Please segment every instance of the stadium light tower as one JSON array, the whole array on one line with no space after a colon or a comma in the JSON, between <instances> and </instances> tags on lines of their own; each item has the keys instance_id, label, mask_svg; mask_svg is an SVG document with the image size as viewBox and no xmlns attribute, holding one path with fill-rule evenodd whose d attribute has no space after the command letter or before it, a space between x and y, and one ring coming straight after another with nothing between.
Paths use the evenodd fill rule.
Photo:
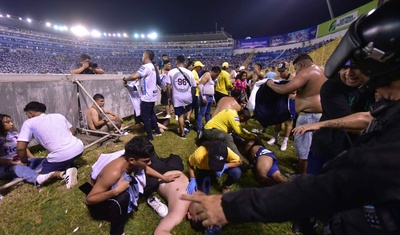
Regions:
<instances>
[{"instance_id":1,"label":"stadium light tower","mask_svg":"<svg viewBox=\"0 0 400 235\"><path fill-rule=\"evenodd\" d=\"M72 27L71 28L71 32L80 37L83 36L85 36L89 34L89 31L84 27L80 25Z\"/></svg>"},{"instance_id":2,"label":"stadium light tower","mask_svg":"<svg viewBox=\"0 0 400 235\"><path fill-rule=\"evenodd\" d=\"M335 18L334 17L333 11L330 3L330 0L326 0L327 4L331 19Z\"/></svg>"},{"instance_id":3,"label":"stadium light tower","mask_svg":"<svg viewBox=\"0 0 400 235\"><path fill-rule=\"evenodd\" d=\"M51 27L51 23L50 22L46 22L46 26L49 27Z\"/></svg>"},{"instance_id":4,"label":"stadium light tower","mask_svg":"<svg viewBox=\"0 0 400 235\"><path fill-rule=\"evenodd\" d=\"M147 37L150 39L154 39L153 40L157 38L158 37L157 33L154 32L149 34L148 35Z\"/></svg>"}]
</instances>

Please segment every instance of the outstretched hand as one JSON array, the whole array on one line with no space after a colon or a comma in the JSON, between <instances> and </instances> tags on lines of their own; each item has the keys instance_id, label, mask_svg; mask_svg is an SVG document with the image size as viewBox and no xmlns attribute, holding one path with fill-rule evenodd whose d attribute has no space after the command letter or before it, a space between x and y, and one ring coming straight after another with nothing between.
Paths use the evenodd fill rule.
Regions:
<instances>
[{"instance_id":1,"label":"outstretched hand","mask_svg":"<svg viewBox=\"0 0 400 235\"><path fill-rule=\"evenodd\" d=\"M215 225L222 226L226 225L228 222L226 218L221 205L221 201L222 195L213 195L209 196L201 195L194 195L182 194L180 199L198 203L200 206L196 207L194 212L202 222L203 226L207 227Z\"/></svg>"},{"instance_id":2,"label":"outstretched hand","mask_svg":"<svg viewBox=\"0 0 400 235\"><path fill-rule=\"evenodd\" d=\"M319 130L321 127L319 123L314 123L310 124L307 124L296 127L292 130L294 136L295 135L301 135L309 131L312 131Z\"/></svg>"}]
</instances>

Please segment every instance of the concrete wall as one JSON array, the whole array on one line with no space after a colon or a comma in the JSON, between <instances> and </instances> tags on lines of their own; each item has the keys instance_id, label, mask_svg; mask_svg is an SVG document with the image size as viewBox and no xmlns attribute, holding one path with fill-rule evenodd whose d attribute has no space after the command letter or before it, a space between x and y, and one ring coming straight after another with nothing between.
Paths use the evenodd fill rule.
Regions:
<instances>
[{"instance_id":1,"label":"concrete wall","mask_svg":"<svg viewBox=\"0 0 400 235\"><path fill-rule=\"evenodd\" d=\"M103 94L105 98L105 108L113 111L123 117L129 116L134 114L133 107L127 91L122 84L122 78L127 75L72 75L68 74L52 75L10 74L0 74L0 112L11 116L14 121L14 124L17 130L21 129L22 124L27 118L23 108L31 101L37 101L45 104L48 107L46 113L59 113L65 116L75 128L79 127L79 117L78 104L77 85L73 81L76 79L80 81L92 98L95 93ZM86 126L86 111L93 103L80 88L79 98L80 96L81 108L83 113L84 123Z\"/></svg>"}]
</instances>

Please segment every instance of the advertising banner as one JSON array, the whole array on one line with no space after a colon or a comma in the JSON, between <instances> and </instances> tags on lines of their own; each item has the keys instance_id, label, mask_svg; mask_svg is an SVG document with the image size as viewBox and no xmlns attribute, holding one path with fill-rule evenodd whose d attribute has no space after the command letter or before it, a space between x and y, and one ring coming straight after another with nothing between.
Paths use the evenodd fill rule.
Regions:
<instances>
[{"instance_id":1,"label":"advertising banner","mask_svg":"<svg viewBox=\"0 0 400 235\"><path fill-rule=\"evenodd\" d=\"M335 18L331 20L318 25L317 38L330 34L334 33L341 30L348 28L351 23L355 20L361 15L370 11L371 10L376 8L378 4L378 0L375 0L371 2L353 10L353 11L347 13Z\"/></svg>"},{"instance_id":2,"label":"advertising banner","mask_svg":"<svg viewBox=\"0 0 400 235\"><path fill-rule=\"evenodd\" d=\"M236 49L242 49L255 48L259 48L268 47L268 43L269 39L268 37L265 37L261 38L247 39L237 40L236 47Z\"/></svg>"},{"instance_id":3,"label":"advertising banner","mask_svg":"<svg viewBox=\"0 0 400 235\"><path fill-rule=\"evenodd\" d=\"M309 28L285 34L278 35L272 36L270 38L270 46L275 46L289 44L301 42L310 40L316 38L317 26L314 26Z\"/></svg>"}]
</instances>

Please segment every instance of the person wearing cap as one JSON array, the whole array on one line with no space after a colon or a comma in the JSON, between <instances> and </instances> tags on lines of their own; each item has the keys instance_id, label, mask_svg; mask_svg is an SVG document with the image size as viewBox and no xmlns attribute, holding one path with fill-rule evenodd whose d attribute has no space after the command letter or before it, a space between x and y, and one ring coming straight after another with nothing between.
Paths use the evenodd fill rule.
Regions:
<instances>
[{"instance_id":1,"label":"person wearing cap","mask_svg":"<svg viewBox=\"0 0 400 235\"><path fill-rule=\"evenodd\" d=\"M291 133L293 126L293 121L296 117L295 102L296 91L290 94L289 95L289 108L291 116L290 119L284 122L285 130L285 135L280 148L281 151L285 151L287 148L287 142ZM288 62L284 61L283 62L278 64L279 79L282 80L291 81L294 77L294 75L289 72L289 69L290 65ZM278 140L279 134L282 128L282 124L281 123L276 125L275 124L273 137L267 142L270 145L274 144Z\"/></svg>"},{"instance_id":2,"label":"person wearing cap","mask_svg":"<svg viewBox=\"0 0 400 235\"><path fill-rule=\"evenodd\" d=\"M212 177L221 177L224 172L229 176L222 184L220 191L224 193L229 191L231 187L241 176L242 172L239 167L243 164L239 156L235 153L221 141L206 141L198 148L197 148L193 154L189 156L187 163L190 181L187 190L188 194L193 194L194 191L197 191L199 185L202 192L209 194ZM194 172L196 167L196 173Z\"/></svg>"},{"instance_id":3,"label":"person wearing cap","mask_svg":"<svg viewBox=\"0 0 400 235\"><path fill-rule=\"evenodd\" d=\"M228 223L244 223L252 221L268 223L307 218L313 216L320 218L330 218L328 225L324 230L329 234L359 235L363 234L374 235L391 235L400 233L400 202L399 198L400 186L400 159L398 155L400 148L400 82L400 65L398 61L400 57L400 19L400 1L388 1L375 10L361 16L354 21L329 59L325 67L326 77L333 78L348 59L353 59L354 63L366 76L370 77L369 85L384 97L371 107L371 113L374 118L365 132L352 147L324 165L321 174L296 177L293 181L267 188L252 188L239 190L222 195L203 196L183 195L182 199L194 201L201 204L196 213L206 226L213 225L224 225ZM348 123L340 123L334 125L345 127Z\"/></svg>"},{"instance_id":4,"label":"person wearing cap","mask_svg":"<svg viewBox=\"0 0 400 235\"><path fill-rule=\"evenodd\" d=\"M265 84L278 94L291 94L297 90L295 106L298 116L296 124L301 125L311 123L315 123L319 121L321 115L322 109L320 101L320 90L323 84L327 79L324 74L324 68L313 63L312 58L307 54L301 54L294 60L293 64L296 70L296 76L289 82L285 84L275 84L273 80L268 80ZM294 140L295 144L296 153L299 160L299 174L306 174L308 152L312 141L312 133L309 132L302 135L295 136Z\"/></svg>"},{"instance_id":5,"label":"person wearing cap","mask_svg":"<svg viewBox=\"0 0 400 235\"><path fill-rule=\"evenodd\" d=\"M196 93L193 97L192 95L192 109L186 113L186 118L185 123L188 125L185 127L189 128L191 126L190 123L190 118L193 110L194 110L195 120L199 119L198 118L199 106L199 86L198 88L199 82L199 73L205 65L203 64L199 61L195 61L193 64L193 68L192 72L196 83Z\"/></svg>"},{"instance_id":6,"label":"person wearing cap","mask_svg":"<svg viewBox=\"0 0 400 235\"><path fill-rule=\"evenodd\" d=\"M224 62L221 67L222 67L221 73L219 74L215 89L215 95L214 95L216 103L218 103L221 98L227 96L228 96L229 92L233 87L233 86L230 80L230 75L227 71L229 67L229 64L226 62Z\"/></svg>"},{"instance_id":7,"label":"person wearing cap","mask_svg":"<svg viewBox=\"0 0 400 235\"><path fill-rule=\"evenodd\" d=\"M352 60L349 60L332 79L328 79L321 88L321 102L323 111L320 122L340 118L359 112L363 112L372 119L369 112L369 108L375 101L375 96L374 92L366 88L366 84L369 78L363 74ZM364 123L364 128L347 131L344 129L323 128L314 132L308 160L307 174L319 174L324 164L335 157L343 151L349 148L359 135L360 132L367 127L367 122L361 122ZM301 126L296 128L301 130Z\"/></svg>"}]
</instances>

